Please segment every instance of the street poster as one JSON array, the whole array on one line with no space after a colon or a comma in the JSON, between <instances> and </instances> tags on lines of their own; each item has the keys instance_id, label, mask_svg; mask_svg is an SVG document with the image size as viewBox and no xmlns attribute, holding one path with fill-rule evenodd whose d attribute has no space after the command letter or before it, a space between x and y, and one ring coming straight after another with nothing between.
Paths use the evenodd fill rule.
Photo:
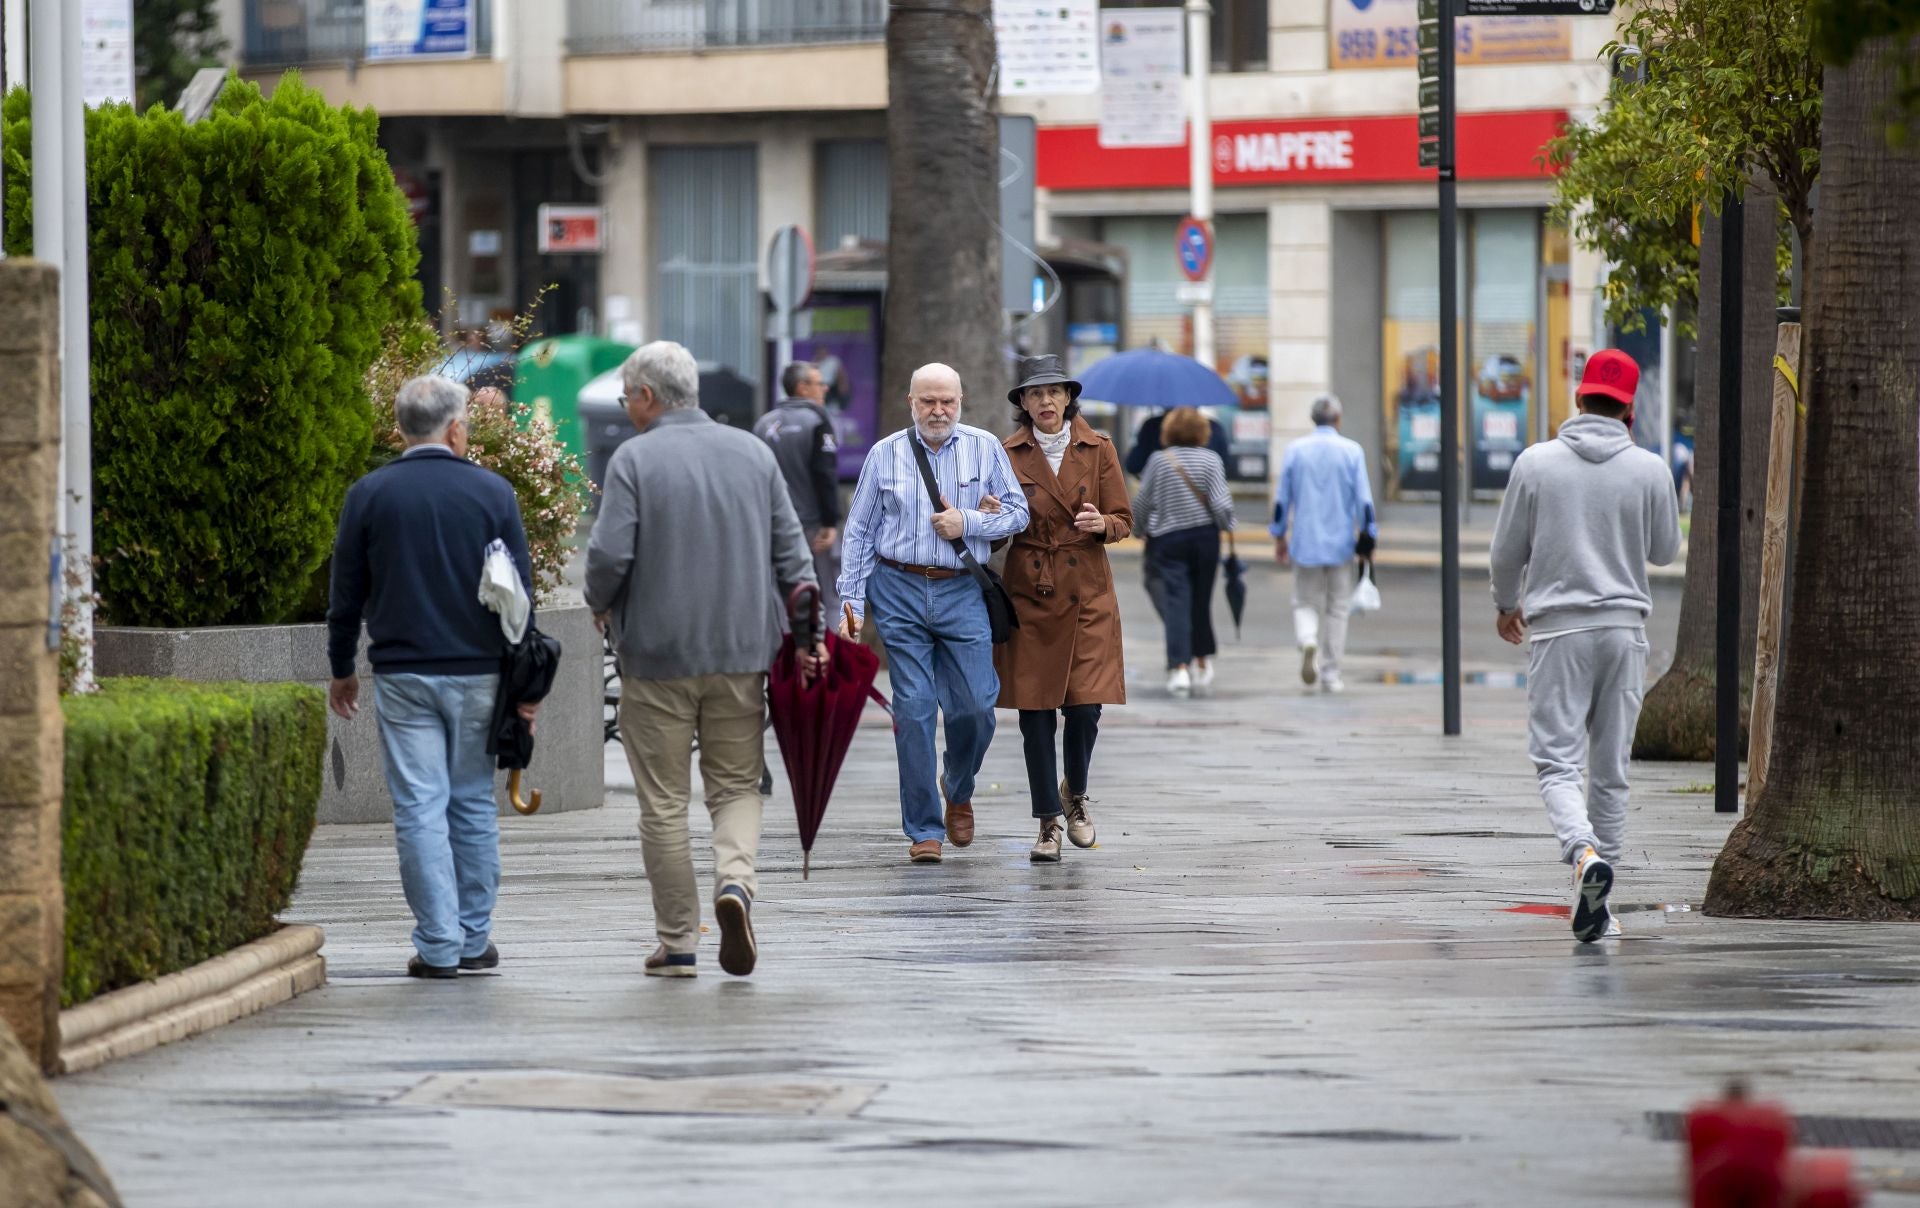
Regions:
<instances>
[{"instance_id":1,"label":"street poster","mask_svg":"<svg viewBox=\"0 0 1920 1208\"><path fill-rule=\"evenodd\" d=\"M82 88L84 104L91 108L110 103L133 103L135 74L133 50L131 0L84 0L81 9L82 35Z\"/></svg>"},{"instance_id":2,"label":"street poster","mask_svg":"<svg viewBox=\"0 0 1920 1208\"><path fill-rule=\"evenodd\" d=\"M1102 148L1182 146L1185 141L1183 10L1177 8L1152 9L1104 9L1101 13L1101 110L1099 143Z\"/></svg>"},{"instance_id":3,"label":"street poster","mask_svg":"<svg viewBox=\"0 0 1920 1208\"><path fill-rule=\"evenodd\" d=\"M1419 58L1419 0L1332 0L1329 25L1330 65L1333 69L1412 67ZM1456 20L1457 62L1462 67L1572 60L1572 31L1569 17L1500 17L1461 17Z\"/></svg>"},{"instance_id":4,"label":"street poster","mask_svg":"<svg viewBox=\"0 0 1920 1208\"><path fill-rule=\"evenodd\" d=\"M832 293L816 291L807 310L800 312L800 331L793 343L794 359L812 362L819 370L828 390L824 405L834 425L839 474L844 481L857 478L866 455L875 440L879 424L880 334L881 320L878 295L862 293Z\"/></svg>"},{"instance_id":5,"label":"street poster","mask_svg":"<svg viewBox=\"0 0 1920 1208\"><path fill-rule=\"evenodd\" d=\"M365 56L369 61L429 57L467 57L474 54L475 0L368 0L365 6Z\"/></svg>"},{"instance_id":6,"label":"street poster","mask_svg":"<svg viewBox=\"0 0 1920 1208\"><path fill-rule=\"evenodd\" d=\"M994 0L993 9L998 58L1000 95L1076 94L1092 95L1101 89L1098 0Z\"/></svg>"}]
</instances>

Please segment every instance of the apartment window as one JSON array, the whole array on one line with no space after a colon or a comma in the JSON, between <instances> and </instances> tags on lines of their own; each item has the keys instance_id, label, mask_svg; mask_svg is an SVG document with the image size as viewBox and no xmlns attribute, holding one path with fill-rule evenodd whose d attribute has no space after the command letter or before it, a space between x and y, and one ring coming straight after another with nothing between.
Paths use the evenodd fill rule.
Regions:
<instances>
[{"instance_id":1,"label":"apartment window","mask_svg":"<svg viewBox=\"0 0 1920 1208\"><path fill-rule=\"evenodd\" d=\"M1212 65L1215 71L1241 72L1266 70L1268 58L1268 0L1211 0L1213 12L1211 27ZM1171 0L1103 0L1103 8L1157 8L1180 7Z\"/></svg>"}]
</instances>

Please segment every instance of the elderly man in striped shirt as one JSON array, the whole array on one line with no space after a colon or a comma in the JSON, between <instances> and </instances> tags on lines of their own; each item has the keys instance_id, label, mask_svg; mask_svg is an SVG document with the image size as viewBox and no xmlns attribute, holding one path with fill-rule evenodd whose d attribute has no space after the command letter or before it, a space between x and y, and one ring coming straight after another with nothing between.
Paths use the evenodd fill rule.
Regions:
<instances>
[{"instance_id":1,"label":"elderly man in striped shirt","mask_svg":"<svg viewBox=\"0 0 1920 1208\"><path fill-rule=\"evenodd\" d=\"M944 839L962 848L973 842L973 785L994 733L999 681L993 664L990 622L984 598L951 542L962 538L975 558L985 563L993 541L1020 533L1029 523L1028 503L1000 440L983 430L959 423L964 393L957 372L933 363L916 371L909 387L913 426L877 442L867 457L844 526L840 594L853 620L841 630L852 637L869 616L877 626L888 657L894 705L903 825L914 863L938 863ZM927 453L942 500L935 507L919 469L915 444ZM945 772L936 783L935 712L945 714Z\"/></svg>"}]
</instances>

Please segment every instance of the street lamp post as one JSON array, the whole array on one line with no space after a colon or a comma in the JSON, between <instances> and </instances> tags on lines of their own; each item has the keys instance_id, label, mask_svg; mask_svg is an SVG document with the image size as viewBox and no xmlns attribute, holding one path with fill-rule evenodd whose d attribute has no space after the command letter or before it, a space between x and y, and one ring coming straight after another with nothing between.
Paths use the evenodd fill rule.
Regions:
<instances>
[{"instance_id":1,"label":"street lamp post","mask_svg":"<svg viewBox=\"0 0 1920 1208\"><path fill-rule=\"evenodd\" d=\"M89 374L85 156L81 5L57 0L33 0L31 7L29 72L32 92L32 205L34 258L59 268L62 428L60 479L61 521L67 576L77 607L73 625L80 657L74 684L80 691L92 688L92 601L91 431Z\"/></svg>"},{"instance_id":2,"label":"street lamp post","mask_svg":"<svg viewBox=\"0 0 1920 1208\"><path fill-rule=\"evenodd\" d=\"M1213 166L1209 91L1211 52L1211 0L1186 0L1190 86L1190 216L1211 227L1213 216ZM1215 366L1215 341L1213 316L1211 263L1199 285L1200 292L1193 306L1193 357L1211 368Z\"/></svg>"}]
</instances>

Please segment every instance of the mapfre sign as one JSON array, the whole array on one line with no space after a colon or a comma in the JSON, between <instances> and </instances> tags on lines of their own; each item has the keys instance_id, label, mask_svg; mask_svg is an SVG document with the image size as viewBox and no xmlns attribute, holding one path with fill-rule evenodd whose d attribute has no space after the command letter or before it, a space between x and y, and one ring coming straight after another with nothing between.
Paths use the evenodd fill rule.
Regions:
<instances>
[{"instance_id":1,"label":"mapfre sign","mask_svg":"<svg viewBox=\"0 0 1920 1208\"><path fill-rule=\"evenodd\" d=\"M604 251L605 210L599 206L544 204L538 207L538 249L541 254L594 253Z\"/></svg>"},{"instance_id":2,"label":"mapfre sign","mask_svg":"<svg viewBox=\"0 0 1920 1208\"><path fill-rule=\"evenodd\" d=\"M1409 114L1381 117L1284 121L1225 121L1214 124L1212 154L1215 184L1220 187L1298 184L1413 182L1435 179L1435 172L1418 168L1418 117ZM1036 183L1043 188L1060 191L1111 189L1186 188L1190 179L1187 147L1102 148L1096 127L1042 127L1038 133ZM1466 180L1535 180L1546 174L1537 157L1567 122L1565 111L1464 114L1459 117L1459 176Z\"/></svg>"}]
</instances>

